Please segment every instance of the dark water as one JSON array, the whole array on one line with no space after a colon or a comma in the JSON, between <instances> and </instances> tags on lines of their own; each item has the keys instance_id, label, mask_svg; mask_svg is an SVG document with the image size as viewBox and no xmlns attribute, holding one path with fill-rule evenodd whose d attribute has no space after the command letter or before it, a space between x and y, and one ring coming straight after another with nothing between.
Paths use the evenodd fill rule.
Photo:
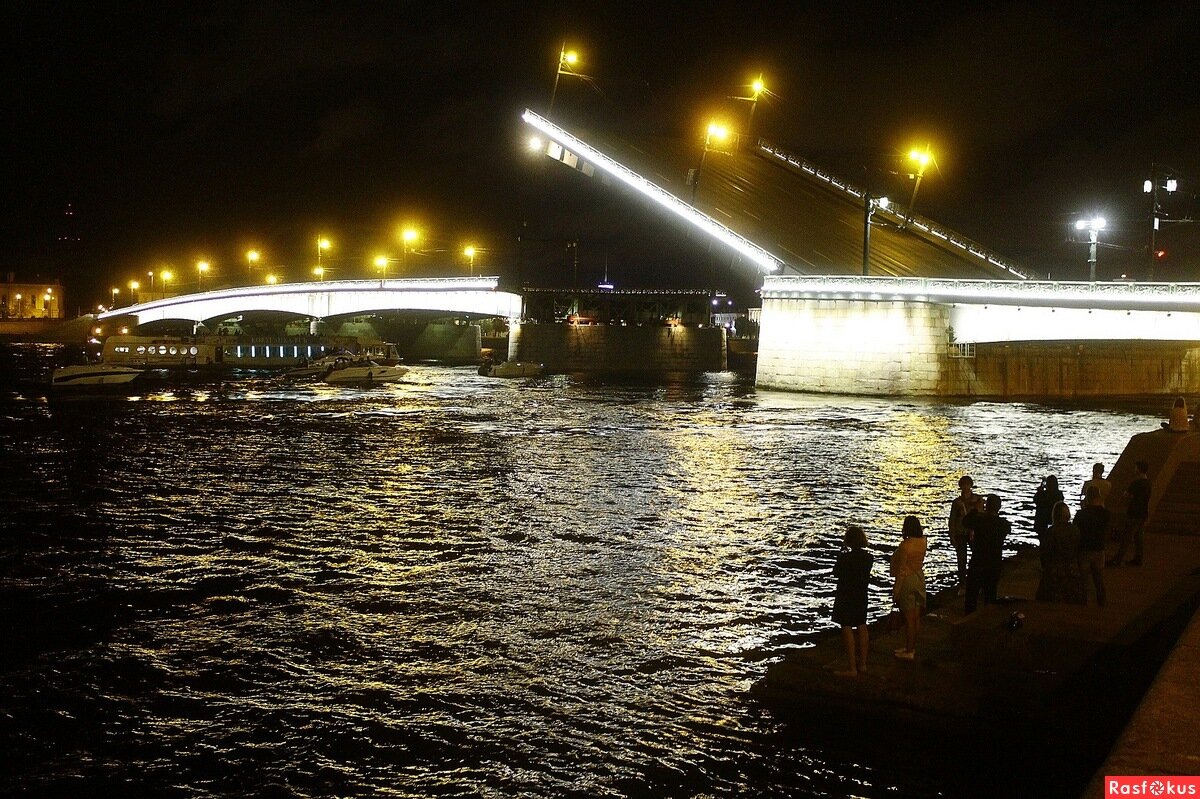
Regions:
<instances>
[{"instance_id":1,"label":"dark water","mask_svg":"<svg viewBox=\"0 0 1200 799\"><path fill-rule=\"evenodd\" d=\"M946 787L862 753L799 746L746 692L772 660L830 626L831 564L843 524L863 523L877 552L872 601L875 615L886 613L886 560L904 514L913 512L932 522L930 569L935 587L950 582L944 518L960 472L1007 497L1024 541L1036 475L1056 472L1069 490L1084 480L1094 459L1111 463L1132 434L1157 425L1157 417L1139 411L804 396L755 390L750 377L714 373L646 384L560 376L511 383L478 377L471 368L416 367L404 383L357 391L243 376L217 385L153 386L130 396L50 401L15 380L45 368L49 349L9 347L0 395L0 599L5 633L0 672L0 794L228 796L656 796L937 795Z\"/></svg>"}]
</instances>

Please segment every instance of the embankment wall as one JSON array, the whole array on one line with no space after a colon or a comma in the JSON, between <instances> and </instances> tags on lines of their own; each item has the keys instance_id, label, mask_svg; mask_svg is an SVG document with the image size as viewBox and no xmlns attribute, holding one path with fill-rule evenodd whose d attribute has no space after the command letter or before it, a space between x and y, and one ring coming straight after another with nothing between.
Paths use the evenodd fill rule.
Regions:
<instances>
[{"instance_id":1,"label":"embankment wall","mask_svg":"<svg viewBox=\"0 0 1200 799\"><path fill-rule=\"evenodd\" d=\"M645 372L720 371L727 368L727 354L724 328L644 325L582 325L521 323L510 326L508 360L544 363L549 372Z\"/></svg>"}]
</instances>

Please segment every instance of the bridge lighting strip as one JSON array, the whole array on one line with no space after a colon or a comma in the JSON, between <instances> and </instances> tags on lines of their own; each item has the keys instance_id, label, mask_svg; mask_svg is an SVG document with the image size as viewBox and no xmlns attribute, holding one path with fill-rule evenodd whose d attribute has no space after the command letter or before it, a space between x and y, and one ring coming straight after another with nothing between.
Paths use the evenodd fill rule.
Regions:
<instances>
[{"instance_id":1,"label":"bridge lighting strip","mask_svg":"<svg viewBox=\"0 0 1200 799\"><path fill-rule=\"evenodd\" d=\"M378 291L426 291L473 290L496 291L500 278L492 277L460 278L386 279L329 281L316 281L297 283L283 283L238 287L193 294L179 295L115 309L98 314L96 318L100 320L203 302L240 298L309 293L328 293Z\"/></svg>"},{"instance_id":2,"label":"bridge lighting strip","mask_svg":"<svg viewBox=\"0 0 1200 799\"><path fill-rule=\"evenodd\" d=\"M960 279L825 276L766 276L761 294L766 299L798 298L881 299L927 302L1067 307L1110 308L1124 310L1159 310L1200 311L1200 283L1111 283Z\"/></svg>"},{"instance_id":3,"label":"bridge lighting strip","mask_svg":"<svg viewBox=\"0 0 1200 799\"><path fill-rule=\"evenodd\" d=\"M530 110L526 110L521 117L525 122L562 146L580 156L676 215L724 243L755 264L764 272L773 272L779 269L781 261L762 248L708 216L698 211L672 194L596 150L560 127Z\"/></svg>"}]
</instances>

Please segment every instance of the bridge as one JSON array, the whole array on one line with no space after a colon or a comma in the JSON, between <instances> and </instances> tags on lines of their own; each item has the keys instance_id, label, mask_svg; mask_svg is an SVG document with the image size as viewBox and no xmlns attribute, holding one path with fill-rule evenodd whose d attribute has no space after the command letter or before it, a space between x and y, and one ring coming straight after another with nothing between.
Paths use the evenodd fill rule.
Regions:
<instances>
[{"instance_id":1,"label":"bridge","mask_svg":"<svg viewBox=\"0 0 1200 799\"><path fill-rule=\"evenodd\" d=\"M545 155L592 176L600 172L649 199L655 205L709 235L764 273L756 384L781 389L852 394L1025 397L1075 397L1200 392L1200 286L1194 284L1070 283L1028 280L1024 270L974 241L900 207L878 210L893 223L882 229L868 276L858 276L864 256L864 226L871 224L869 193L768 142L759 141L750 153L709 151L692 204L680 177L695 160L697 147L654 147L613 138L587 141L528 110L523 120L550 140Z\"/></svg>"},{"instance_id":2,"label":"bridge","mask_svg":"<svg viewBox=\"0 0 1200 799\"><path fill-rule=\"evenodd\" d=\"M392 279L325 281L238 287L167 297L107 311L97 315L100 320L133 317L138 325L156 321L183 320L195 323L218 322L244 314L276 313L316 320L326 320L378 312L417 312L480 318L491 317L520 318L522 311L521 295L498 290L499 279L495 277L471 277L467 278Z\"/></svg>"}]
</instances>

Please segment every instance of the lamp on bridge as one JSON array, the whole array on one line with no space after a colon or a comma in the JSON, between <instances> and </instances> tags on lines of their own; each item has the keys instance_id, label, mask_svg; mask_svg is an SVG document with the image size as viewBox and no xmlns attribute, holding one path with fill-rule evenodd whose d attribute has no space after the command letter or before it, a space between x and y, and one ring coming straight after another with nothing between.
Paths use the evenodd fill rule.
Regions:
<instances>
[{"instance_id":1,"label":"lamp on bridge","mask_svg":"<svg viewBox=\"0 0 1200 799\"><path fill-rule=\"evenodd\" d=\"M557 91L559 80L562 75L583 77L575 71L575 67L579 60L579 56L576 50L567 50L565 40L561 46L556 72L555 79L547 115L552 113Z\"/></svg>"},{"instance_id":2,"label":"lamp on bridge","mask_svg":"<svg viewBox=\"0 0 1200 799\"><path fill-rule=\"evenodd\" d=\"M323 281L324 279L325 270L323 266L318 266L313 268L313 273L319 281Z\"/></svg>"},{"instance_id":3,"label":"lamp on bridge","mask_svg":"<svg viewBox=\"0 0 1200 799\"><path fill-rule=\"evenodd\" d=\"M912 217L919 188L925 170L933 159L928 143L923 151L915 148L910 151L908 157L917 164L917 170L914 175L915 181L913 191L903 224L900 229L906 228Z\"/></svg>"},{"instance_id":4,"label":"lamp on bridge","mask_svg":"<svg viewBox=\"0 0 1200 799\"><path fill-rule=\"evenodd\" d=\"M265 279L268 285L275 285L278 281L278 277L273 274L268 274Z\"/></svg>"},{"instance_id":5,"label":"lamp on bridge","mask_svg":"<svg viewBox=\"0 0 1200 799\"><path fill-rule=\"evenodd\" d=\"M468 245L463 249L463 254L467 257L469 264L469 276L473 276L473 269L475 257L477 250L473 245Z\"/></svg>"},{"instance_id":6,"label":"lamp on bridge","mask_svg":"<svg viewBox=\"0 0 1200 799\"><path fill-rule=\"evenodd\" d=\"M864 225L862 275L869 276L870 244L870 235L873 215L876 210L881 208L886 210L890 204L888 197L873 197L868 193L864 193Z\"/></svg>"},{"instance_id":7,"label":"lamp on bridge","mask_svg":"<svg viewBox=\"0 0 1200 799\"><path fill-rule=\"evenodd\" d=\"M1162 209L1160 205L1159 196L1160 190L1165 190L1168 194L1172 194L1178 190L1178 178L1167 176L1163 179L1163 167L1155 162L1151 169L1151 177L1143 182L1143 192L1151 196L1151 228L1149 242L1150 263L1148 279L1153 280L1155 261L1163 256L1157 245L1157 233L1160 227L1160 220L1166 215L1161 213Z\"/></svg>"},{"instance_id":8,"label":"lamp on bridge","mask_svg":"<svg viewBox=\"0 0 1200 799\"><path fill-rule=\"evenodd\" d=\"M202 281L204 276L210 268L210 262L203 260L197 262L198 282L198 290L202 288Z\"/></svg>"},{"instance_id":9,"label":"lamp on bridge","mask_svg":"<svg viewBox=\"0 0 1200 799\"><path fill-rule=\"evenodd\" d=\"M162 285L163 297L166 298L167 294L169 281L173 278L173 274L168 270L164 270L160 273L160 277Z\"/></svg>"},{"instance_id":10,"label":"lamp on bridge","mask_svg":"<svg viewBox=\"0 0 1200 799\"><path fill-rule=\"evenodd\" d=\"M752 127L753 119L757 106L758 101L763 94L770 94L766 87L761 73L747 86L743 86L743 89L749 88L749 96L740 96L729 98L736 100L745 101L750 103L750 111L747 122L747 132Z\"/></svg>"},{"instance_id":11,"label":"lamp on bridge","mask_svg":"<svg viewBox=\"0 0 1200 799\"><path fill-rule=\"evenodd\" d=\"M120 290L116 287L112 287L110 290L112 300L111 301L110 308L115 308L116 306L117 296Z\"/></svg>"},{"instance_id":12,"label":"lamp on bridge","mask_svg":"<svg viewBox=\"0 0 1200 799\"><path fill-rule=\"evenodd\" d=\"M1096 275L1098 233L1106 227L1106 220L1102 217L1096 216L1086 220L1078 220L1075 224L1075 229L1081 231L1086 229L1089 233L1089 280L1095 283Z\"/></svg>"},{"instance_id":13,"label":"lamp on bridge","mask_svg":"<svg viewBox=\"0 0 1200 799\"><path fill-rule=\"evenodd\" d=\"M131 303L136 303L138 300L138 292L140 288L140 283L136 280L130 280L127 287L130 289Z\"/></svg>"},{"instance_id":14,"label":"lamp on bridge","mask_svg":"<svg viewBox=\"0 0 1200 799\"><path fill-rule=\"evenodd\" d=\"M696 206L698 187L701 177L707 152L714 147L714 144L722 144L730 138L731 133L728 126L714 119L709 124L706 130L701 157L698 167L694 170L691 176L692 192L691 205Z\"/></svg>"},{"instance_id":15,"label":"lamp on bridge","mask_svg":"<svg viewBox=\"0 0 1200 799\"><path fill-rule=\"evenodd\" d=\"M246 257L250 271L253 271L261 256L258 250L252 249L246 252Z\"/></svg>"},{"instance_id":16,"label":"lamp on bridge","mask_svg":"<svg viewBox=\"0 0 1200 799\"><path fill-rule=\"evenodd\" d=\"M402 271L407 275L407 254L421 237L420 231L410 226L403 229L401 233L401 239L403 248L402 253Z\"/></svg>"},{"instance_id":17,"label":"lamp on bridge","mask_svg":"<svg viewBox=\"0 0 1200 799\"><path fill-rule=\"evenodd\" d=\"M317 268L322 270L319 274L323 274L323 265L322 260L324 251L331 249L331 244L330 240L322 236L318 236L317 241ZM315 269L313 274L318 274Z\"/></svg>"},{"instance_id":18,"label":"lamp on bridge","mask_svg":"<svg viewBox=\"0 0 1200 799\"><path fill-rule=\"evenodd\" d=\"M380 271L381 277L386 278L387 269L390 259L385 255L379 255L373 259L374 266Z\"/></svg>"}]
</instances>

